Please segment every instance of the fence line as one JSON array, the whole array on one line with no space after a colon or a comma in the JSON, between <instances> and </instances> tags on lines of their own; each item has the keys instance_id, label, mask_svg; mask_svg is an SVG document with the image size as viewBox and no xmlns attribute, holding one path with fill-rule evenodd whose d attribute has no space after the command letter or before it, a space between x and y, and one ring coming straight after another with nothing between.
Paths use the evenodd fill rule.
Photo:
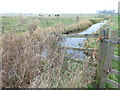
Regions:
<instances>
[{"instance_id":1,"label":"fence line","mask_svg":"<svg viewBox=\"0 0 120 90\"><path fill-rule=\"evenodd\" d=\"M112 69L111 68L110 74L113 74L120 75L120 72L116 70Z\"/></svg>"},{"instance_id":2,"label":"fence line","mask_svg":"<svg viewBox=\"0 0 120 90\"><path fill-rule=\"evenodd\" d=\"M119 40L117 38L118 34L117 36L117 31L111 31L111 36L109 37L112 37L111 40L105 40L105 42L109 42L107 44L108 48L104 50L107 50L103 52L106 52L107 54L105 58L105 61L102 67L102 73L101 71L102 76L100 77L100 81L99 88L103 88L106 83L107 82L111 83L113 86L117 88L120 87L120 84L114 81L107 78L108 74L108 73L113 74L120 75L120 72L116 70L112 69L111 68L112 60L116 60L120 61L120 57L115 55L113 55L115 48L115 44L120 44L120 42L116 41Z\"/></svg>"},{"instance_id":3,"label":"fence line","mask_svg":"<svg viewBox=\"0 0 120 90\"><path fill-rule=\"evenodd\" d=\"M115 44L108 42L107 43L105 39L103 39L107 44L107 49L106 47L105 51L102 52L106 52L106 54L105 58L102 58L101 60L105 59L104 60L104 62L102 64L102 68L100 69L102 69L101 73L103 74L101 76L99 88L103 88L107 81L107 77L109 72L111 68L112 60L115 47ZM116 34L117 36L117 31L112 31L114 30L110 31L110 36L109 34L110 40L114 40L112 41L116 40L115 41L117 40ZM104 33L104 35L105 35L105 34Z\"/></svg>"},{"instance_id":4,"label":"fence line","mask_svg":"<svg viewBox=\"0 0 120 90\"><path fill-rule=\"evenodd\" d=\"M103 36L103 41L101 38L101 41L99 43L99 51L98 49L99 56L97 68L97 80L100 81L102 74L102 68L105 61L105 58L107 53L106 53L108 46L107 48L108 44L109 43L105 42L105 40L107 37L106 36L108 36L109 30L108 28L108 31L107 31L105 36L105 33L106 30L100 31L100 34L102 38Z\"/></svg>"},{"instance_id":5,"label":"fence line","mask_svg":"<svg viewBox=\"0 0 120 90\"><path fill-rule=\"evenodd\" d=\"M111 68L112 60L116 60L120 61L120 57L115 55L114 56L115 44L120 44L120 38L118 38L117 31L113 30L109 30L111 29L108 27L105 29L100 31L100 34L82 34L72 35L74 34L70 35L62 35L63 37L68 38L74 37L77 38L86 37L84 38L98 37L98 36L102 37L102 38L99 43L99 50L98 48L99 58L97 68L97 78L96 78L98 82L99 88L103 88L105 86L106 82L108 82L112 84L113 86L118 87L120 86L120 84L107 78L108 75L110 74L114 74L119 75L120 73L119 71L112 69ZM85 50L89 51L93 51L95 50L91 48L85 49L87 48L78 48L68 47L64 47L62 48L77 50L81 50L85 51Z\"/></svg>"},{"instance_id":6,"label":"fence line","mask_svg":"<svg viewBox=\"0 0 120 90\"><path fill-rule=\"evenodd\" d=\"M114 87L120 87L120 84L112 80L108 79L107 78L107 82L111 83Z\"/></svg>"},{"instance_id":7,"label":"fence line","mask_svg":"<svg viewBox=\"0 0 120 90\"><path fill-rule=\"evenodd\" d=\"M120 61L120 57L115 55L113 56L113 60L115 60Z\"/></svg>"}]
</instances>

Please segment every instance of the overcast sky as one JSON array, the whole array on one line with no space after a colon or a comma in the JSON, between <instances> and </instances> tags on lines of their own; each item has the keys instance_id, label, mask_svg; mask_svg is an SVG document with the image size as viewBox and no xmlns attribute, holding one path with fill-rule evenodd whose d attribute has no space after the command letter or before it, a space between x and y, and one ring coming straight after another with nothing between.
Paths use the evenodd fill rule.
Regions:
<instances>
[{"instance_id":1,"label":"overcast sky","mask_svg":"<svg viewBox=\"0 0 120 90\"><path fill-rule=\"evenodd\" d=\"M118 8L118 4L119 0L1 0L0 3L0 13L21 13L19 12L24 13L96 13L96 10L101 10L105 9L110 10L108 9L113 10L114 8L117 12Z\"/></svg>"}]
</instances>

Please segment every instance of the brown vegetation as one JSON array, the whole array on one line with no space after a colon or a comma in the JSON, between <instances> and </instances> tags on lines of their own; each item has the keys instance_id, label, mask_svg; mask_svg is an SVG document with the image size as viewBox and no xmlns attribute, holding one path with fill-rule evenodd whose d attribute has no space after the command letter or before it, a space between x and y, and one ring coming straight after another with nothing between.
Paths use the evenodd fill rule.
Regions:
<instances>
[{"instance_id":1,"label":"brown vegetation","mask_svg":"<svg viewBox=\"0 0 120 90\"><path fill-rule=\"evenodd\" d=\"M70 25L64 26L63 24L59 31L63 33L68 33L78 31L82 31L86 29L92 25L93 23L91 21L87 20L81 20L76 23Z\"/></svg>"},{"instance_id":2,"label":"brown vegetation","mask_svg":"<svg viewBox=\"0 0 120 90\"><path fill-rule=\"evenodd\" d=\"M87 87L88 84L92 82L92 77L93 79L95 70L91 69L93 70L90 69L88 64L89 59L84 61L83 63L76 63L68 60L70 59L66 56L65 49L60 49L59 46L59 41L62 39L58 37L51 34L50 30L54 32L55 28L51 29L53 28L41 29L40 28L36 30L31 34L27 33L23 33L18 35L11 34L10 32L3 35L2 45L3 49L2 56L2 87L25 87L40 88L45 87L43 88L58 87ZM47 56L43 56L43 53L45 49L47 50L46 55L47 53ZM83 78L86 77L88 78Z\"/></svg>"},{"instance_id":3,"label":"brown vegetation","mask_svg":"<svg viewBox=\"0 0 120 90\"><path fill-rule=\"evenodd\" d=\"M82 20L78 22L71 25L64 26L61 22L61 24L54 26L56 27L51 27L43 29L39 27L37 23L31 22L29 26L29 32L30 33L26 32L19 34L14 34L9 32L3 35L2 44L3 51L2 52L2 87L25 87L38 88L65 87L69 87L73 88L80 87L87 87L87 85L91 83L93 78L95 74L95 69L91 69L88 62L92 59L90 58L89 58L83 62L79 63L73 62L68 57L65 51L67 50L63 49L60 49L59 42L63 40L61 39L63 38L55 36L53 33L67 33L80 30L82 31L92 25L92 22L88 20Z\"/></svg>"}]
</instances>

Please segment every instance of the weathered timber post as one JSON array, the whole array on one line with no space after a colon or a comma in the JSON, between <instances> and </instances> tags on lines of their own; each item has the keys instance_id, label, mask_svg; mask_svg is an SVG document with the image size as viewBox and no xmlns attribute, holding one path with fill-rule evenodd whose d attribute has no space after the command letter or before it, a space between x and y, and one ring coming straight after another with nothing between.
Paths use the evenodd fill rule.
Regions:
<instances>
[{"instance_id":1,"label":"weathered timber post","mask_svg":"<svg viewBox=\"0 0 120 90\"><path fill-rule=\"evenodd\" d=\"M4 32L4 27L2 25L2 31L1 33L3 36Z\"/></svg>"},{"instance_id":2,"label":"weathered timber post","mask_svg":"<svg viewBox=\"0 0 120 90\"><path fill-rule=\"evenodd\" d=\"M106 51L105 50L106 54L105 59L101 72L101 74L102 74L100 78L101 78L100 81L99 89L100 88L104 88L105 85L107 81L107 76L111 68L111 65L113 57L115 46L115 44L114 44L110 42L109 41L107 49L105 49ZM117 41L117 36L118 38L117 31L113 30L111 32L110 30L109 36L109 40Z\"/></svg>"},{"instance_id":3,"label":"weathered timber post","mask_svg":"<svg viewBox=\"0 0 120 90\"><path fill-rule=\"evenodd\" d=\"M109 28L105 29L107 30L103 30L100 32L100 36L103 38L100 40L99 47L99 51L98 49L99 53L98 51L99 55L99 58L97 68L97 80L98 86L100 83L100 79L102 74L101 71L102 73L102 68L105 61L107 48L108 48L107 45L108 47L108 42L107 42L104 40L108 38L109 30Z\"/></svg>"}]
</instances>

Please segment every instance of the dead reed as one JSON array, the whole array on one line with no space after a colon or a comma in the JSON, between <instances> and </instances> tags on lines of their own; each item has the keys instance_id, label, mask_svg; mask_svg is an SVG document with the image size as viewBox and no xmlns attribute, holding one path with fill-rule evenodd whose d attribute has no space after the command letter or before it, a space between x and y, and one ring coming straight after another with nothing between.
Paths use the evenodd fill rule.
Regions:
<instances>
[{"instance_id":1,"label":"dead reed","mask_svg":"<svg viewBox=\"0 0 120 90\"><path fill-rule=\"evenodd\" d=\"M67 50L63 49L60 49L59 41L63 40L62 39L50 33L54 32L58 32L60 31L56 28L51 27L53 28L49 28L43 29L39 28L34 31L31 33L25 32L17 35L9 32L3 35L2 44L3 51L2 52L2 87L6 87L4 88L11 87L15 87L42 88L62 88L66 87L66 88L70 87L74 88L81 87L87 87L87 85L91 83L93 78L95 74L95 69L91 69L89 63L90 58L81 63L77 63L70 61L65 51ZM84 26L84 23L82 24L74 25L73 26L77 27ZM88 22L90 23L85 26L86 27L92 23Z\"/></svg>"}]
</instances>

